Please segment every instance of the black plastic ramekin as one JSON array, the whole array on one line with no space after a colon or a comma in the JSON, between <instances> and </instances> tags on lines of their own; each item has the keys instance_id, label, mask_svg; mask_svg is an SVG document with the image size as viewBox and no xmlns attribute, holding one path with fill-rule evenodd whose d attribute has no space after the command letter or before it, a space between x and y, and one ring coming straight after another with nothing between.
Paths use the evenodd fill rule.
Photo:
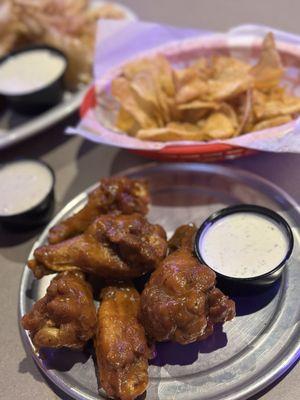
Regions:
<instances>
[{"instance_id":1,"label":"black plastic ramekin","mask_svg":"<svg viewBox=\"0 0 300 400\"><path fill-rule=\"evenodd\" d=\"M47 50L57 55L65 60L65 67L61 74L58 77L48 84L39 89L34 90L30 92L22 94L18 94L0 93L1 96L5 97L9 106L18 112L26 114L35 114L44 111L53 106L58 104L62 99L64 91L64 76L67 66L67 58L62 52L55 48L43 45L34 45L32 46L28 46L12 52L0 59L0 64L17 55L26 52L30 52L38 50Z\"/></svg>"},{"instance_id":2,"label":"black plastic ramekin","mask_svg":"<svg viewBox=\"0 0 300 400\"><path fill-rule=\"evenodd\" d=\"M14 229L29 229L46 224L51 218L53 214L54 210L54 197L55 175L53 169L49 165L44 162L39 160L29 159L18 159L11 162L13 163L17 162L30 161L41 164L48 169L51 175L52 179L52 183L46 195L42 198L40 202L20 213L13 214L7 215L0 215L0 222L4 227ZM6 190L3 187L2 190Z\"/></svg>"},{"instance_id":3,"label":"black plastic ramekin","mask_svg":"<svg viewBox=\"0 0 300 400\"><path fill-rule=\"evenodd\" d=\"M219 280L222 280L224 284L233 287L249 287L260 286L262 287L273 283L280 278L286 264L292 253L294 244L294 240L292 232L288 222L277 213L268 208L249 204L241 204L222 209L209 216L202 224L197 232L195 239L195 253L202 264L207 264L201 253L199 244L202 236L206 230L216 222L225 217L232 214L244 212L249 213L253 213L265 216L274 221L284 230L288 241L288 248L284 259L270 271L261 275L246 278L234 277L222 274L214 269L213 265L207 265L215 271Z\"/></svg>"}]
</instances>

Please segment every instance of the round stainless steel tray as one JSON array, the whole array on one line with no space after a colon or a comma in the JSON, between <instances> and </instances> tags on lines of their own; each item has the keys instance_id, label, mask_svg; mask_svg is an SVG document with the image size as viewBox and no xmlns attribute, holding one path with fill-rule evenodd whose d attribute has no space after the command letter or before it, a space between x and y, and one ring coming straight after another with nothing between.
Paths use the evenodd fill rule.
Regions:
<instances>
[{"instance_id":1,"label":"round stainless steel tray","mask_svg":"<svg viewBox=\"0 0 300 400\"><path fill-rule=\"evenodd\" d=\"M198 225L213 212L225 206L240 203L251 203L271 208L283 216L291 225L295 239L295 246L293 254L281 280L261 293L254 296L240 295L234 297L237 307L237 317L231 322L227 322L223 328L217 328L215 334L205 341L185 346L171 343L157 345L158 354L149 367L150 382L145 399L150 400L229 400L246 399L271 383L288 369L299 357L300 349L300 316L299 293L300 276L299 259L299 207L287 194L273 184L257 176L244 171L221 166L200 164L181 164L151 164L125 171L121 174L133 178L145 178L149 181L152 201L149 217L150 221L162 224L170 235L177 226L183 223L194 222ZM77 353L66 350L45 352L43 361L36 355L27 333L23 331L24 340L42 371L60 388L75 399L94 399L105 398L104 391L98 389L93 360L88 352ZM39 281L35 280L29 269L25 267L20 290L20 314L23 315L30 310L34 302L43 295L51 277L45 277ZM49 227L78 210L84 205L89 188L71 201L52 221L35 244L33 249L45 243Z\"/></svg>"}]
</instances>

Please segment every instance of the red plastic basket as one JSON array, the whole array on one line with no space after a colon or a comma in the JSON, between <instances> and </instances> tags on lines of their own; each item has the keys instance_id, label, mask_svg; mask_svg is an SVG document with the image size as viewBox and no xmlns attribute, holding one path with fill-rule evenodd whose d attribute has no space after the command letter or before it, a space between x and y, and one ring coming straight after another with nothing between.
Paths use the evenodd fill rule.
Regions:
<instances>
[{"instance_id":1,"label":"red plastic basket","mask_svg":"<svg viewBox=\"0 0 300 400\"><path fill-rule=\"evenodd\" d=\"M224 144L200 144L198 145L183 145L169 146L163 149L153 151L143 150L129 150L142 156L153 159L163 161L208 162L213 162L236 158L254 154L258 151L240 147ZM86 94L80 107L80 116L83 117L88 110L95 107L96 103L96 99L94 87L92 86Z\"/></svg>"}]
</instances>

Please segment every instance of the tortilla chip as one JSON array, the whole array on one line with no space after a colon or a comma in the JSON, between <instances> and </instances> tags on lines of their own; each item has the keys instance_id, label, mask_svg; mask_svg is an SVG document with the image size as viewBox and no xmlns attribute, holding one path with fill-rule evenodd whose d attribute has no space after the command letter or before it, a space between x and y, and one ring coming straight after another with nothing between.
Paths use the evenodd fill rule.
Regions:
<instances>
[{"instance_id":1,"label":"tortilla chip","mask_svg":"<svg viewBox=\"0 0 300 400\"><path fill-rule=\"evenodd\" d=\"M249 64L241 60L232 57L220 56L214 56L212 59L212 63L211 67L212 71L212 79L220 81L235 80L244 76L247 75L251 67Z\"/></svg>"},{"instance_id":2,"label":"tortilla chip","mask_svg":"<svg viewBox=\"0 0 300 400\"><path fill-rule=\"evenodd\" d=\"M249 76L245 75L244 77L228 80L210 80L208 83L208 87L209 93L207 98L212 101L224 101L239 95L245 92L251 88L252 84L252 80Z\"/></svg>"},{"instance_id":3,"label":"tortilla chip","mask_svg":"<svg viewBox=\"0 0 300 400\"><path fill-rule=\"evenodd\" d=\"M256 91L254 97L254 115L258 121L273 118L279 116L285 115L296 114L300 113L300 98L290 95L286 94L282 89L278 90L276 89L269 93L268 95L260 92Z\"/></svg>"},{"instance_id":4,"label":"tortilla chip","mask_svg":"<svg viewBox=\"0 0 300 400\"><path fill-rule=\"evenodd\" d=\"M290 101L285 101L287 102L283 103L279 101L271 101L267 103L266 103L264 107L260 109L255 109L254 108L257 119L261 120L262 119L272 118L278 116L282 115L297 114L300 112L300 99L290 99Z\"/></svg>"},{"instance_id":5,"label":"tortilla chip","mask_svg":"<svg viewBox=\"0 0 300 400\"><path fill-rule=\"evenodd\" d=\"M158 55L150 59L143 59L138 61L136 66L132 63L127 64L124 69L124 75L128 77L132 83L132 87L141 99L143 99L151 109L149 113L154 113L159 126L162 126L171 120L170 109L170 100L174 95L175 88L174 85L172 67L166 58L162 55Z\"/></svg>"},{"instance_id":6,"label":"tortilla chip","mask_svg":"<svg viewBox=\"0 0 300 400\"><path fill-rule=\"evenodd\" d=\"M157 85L157 95L159 107L160 107L161 113L164 123L169 123L172 119L171 112L171 108L174 102L172 99L167 96L167 95L159 85L158 83Z\"/></svg>"},{"instance_id":7,"label":"tortilla chip","mask_svg":"<svg viewBox=\"0 0 300 400\"><path fill-rule=\"evenodd\" d=\"M203 80L200 77L197 69L193 67L189 67L191 68L186 68L182 70L176 70L174 75L176 90L176 95L175 100L177 104L182 104L193 101L193 100L206 97L207 91L207 83Z\"/></svg>"},{"instance_id":8,"label":"tortilla chip","mask_svg":"<svg viewBox=\"0 0 300 400\"><path fill-rule=\"evenodd\" d=\"M190 110L194 109L198 110L203 109L216 109L220 108L220 104L219 104L216 102L203 101L199 100L194 100L194 101L179 105L178 108L178 109L183 110Z\"/></svg>"},{"instance_id":9,"label":"tortilla chip","mask_svg":"<svg viewBox=\"0 0 300 400\"><path fill-rule=\"evenodd\" d=\"M261 121L253 126L252 130L255 131L263 130L269 128L285 124L293 120L293 117L290 115L283 115L285 116L281 116L265 120Z\"/></svg>"},{"instance_id":10,"label":"tortilla chip","mask_svg":"<svg viewBox=\"0 0 300 400\"><path fill-rule=\"evenodd\" d=\"M113 96L117 99L122 106L137 122L142 128L150 128L157 127L157 123L153 117L154 116L149 115L148 110L143 109L140 101L137 97L132 89L128 80L121 77L113 80L111 86L111 92Z\"/></svg>"},{"instance_id":11,"label":"tortilla chip","mask_svg":"<svg viewBox=\"0 0 300 400\"><path fill-rule=\"evenodd\" d=\"M222 110L215 112L211 113L209 117L207 118L205 122L200 121L200 126L202 129L204 134L207 139L227 139L236 136L238 127L238 123L236 114L232 107L227 104L222 104Z\"/></svg>"},{"instance_id":12,"label":"tortilla chip","mask_svg":"<svg viewBox=\"0 0 300 400\"><path fill-rule=\"evenodd\" d=\"M187 121L191 123L196 123L201 119L207 115L211 110L216 110L220 108L220 104L215 102L207 102L199 100L193 100L195 101L184 104L179 105L178 108L182 113L182 119L183 121Z\"/></svg>"},{"instance_id":13,"label":"tortilla chip","mask_svg":"<svg viewBox=\"0 0 300 400\"><path fill-rule=\"evenodd\" d=\"M125 64L122 69L122 73L125 78L129 80L133 79L135 75L146 70L151 67L152 63L152 60L148 58L141 58L143 59L136 60Z\"/></svg>"},{"instance_id":14,"label":"tortilla chip","mask_svg":"<svg viewBox=\"0 0 300 400\"><path fill-rule=\"evenodd\" d=\"M210 66L201 59L199 64L195 63L192 67L177 71L175 72L177 92L176 101L179 104L190 102L196 99L204 101L222 101L245 91L251 86L252 78L247 75L250 68L248 64L230 57L216 56L212 59L212 63Z\"/></svg>"},{"instance_id":15,"label":"tortilla chip","mask_svg":"<svg viewBox=\"0 0 300 400\"><path fill-rule=\"evenodd\" d=\"M280 57L278 51L277 51L273 34L270 31L264 39L262 44L262 48L261 52L260 57L257 63L251 70L251 74L254 78L254 84L255 88L262 90L268 90L278 85L283 75L283 69Z\"/></svg>"},{"instance_id":16,"label":"tortilla chip","mask_svg":"<svg viewBox=\"0 0 300 400\"><path fill-rule=\"evenodd\" d=\"M189 119L185 119L184 115L185 113L185 111L178 108L178 106L175 101L175 100L174 96L173 98L168 98L169 109L170 113L170 122L173 121L185 121L192 122L194 121L189 121Z\"/></svg>"},{"instance_id":17,"label":"tortilla chip","mask_svg":"<svg viewBox=\"0 0 300 400\"><path fill-rule=\"evenodd\" d=\"M180 89L180 88L194 80L199 78L199 74L198 69L193 66L185 68L174 70L174 78L176 90Z\"/></svg>"},{"instance_id":18,"label":"tortilla chip","mask_svg":"<svg viewBox=\"0 0 300 400\"><path fill-rule=\"evenodd\" d=\"M249 64L237 59L231 57L219 56L212 57L212 64L211 68L212 70L211 79L207 82L208 90L206 100L217 101L223 101L238 95L244 92L250 88L252 84L252 79L248 73L250 69Z\"/></svg>"},{"instance_id":19,"label":"tortilla chip","mask_svg":"<svg viewBox=\"0 0 300 400\"><path fill-rule=\"evenodd\" d=\"M165 93L167 96L172 97L174 96L175 90L174 77L172 67L168 60L167 60L165 56L161 55L157 55L155 59L155 61L159 74L158 76L160 85L162 89Z\"/></svg>"},{"instance_id":20,"label":"tortilla chip","mask_svg":"<svg viewBox=\"0 0 300 400\"><path fill-rule=\"evenodd\" d=\"M121 107L118 113L116 122L116 126L120 131L125 132L132 136L134 136L138 129L140 128L136 121L132 116L131 114L126 111L123 107Z\"/></svg>"},{"instance_id":21,"label":"tortilla chip","mask_svg":"<svg viewBox=\"0 0 300 400\"><path fill-rule=\"evenodd\" d=\"M198 124L198 122L204 118L209 114L211 110L203 108L204 109L192 109L180 110L182 114L181 119L181 121L187 121L190 123L194 124Z\"/></svg>"},{"instance_id":22,"label":"tortilla chip","mask_svg":"<svg viewBox=\"0 0 300 400\"><path fill-rule=\"evenodd\" d=\"M147 71L142 71L135 75L132 79L130 83L131 88L138 94L138 96L148 102L155 107L157 107L157 100L155 84L153 76L146 70Z\"/></svg>"},{"instance_id":23,"label":"tortilla chip","mask_svg":"<svg viewBox=\"0 0 300 400\"><path fill-rule=\"evenodd\" d=\"M211 79L213 71L211 67L211 63L209 59L202 57L195 61L192 65L193 68L197 70L198 76L200 79L205 80Z\"/></svg>"},{"instance_id":24,"label":"tortilla chip","mask_svg":"<svg viewBox=\"0 0 300 400\"><path fill-rule=\"evenodd\" d=\"M191 124L187 123L170 123L164 128L139 130L136 137L143 140L158 141L164 141L162 142L171 141L195 141L204 140L204 136L201 128L196 125Z\"/></svg>"},{"instance_id":25,"label":"tortilla chip","mask_svg":"<svg viewBox=\"0 0 300 400\"><path fill-rule=\"evenodd\" d=\"M202 98L202 99L206 97L207 91L207 83L199 79L195 79L195 80L183 86L177 91L176 98L176 103L179 104L184 104L188 102L194 101L196 99Z\"/></svg>"},{"instance_id":26,"label":"tortilla chip","mask_svg":"<svg viewBox=\"0 0 300 400\"><path fill-rule=\"evenodd\" d=\"M122 71L125 78L131 80L139 73L147 71L151 71L156 77L160 84L162 88L169 97L174 96L175 86L174 88L173 73L172 67L166 57L160 54L159 54L152 58L145 58L135 61L128 63L123 67Z\"/></svg>"},{"instance_id":27,"label":"tortilla chip","mask_svg":"<svg viewBox=\"0 0 300 400\"><path fill-rule=\"evenodd\" d=\"M207 139L227 139L233 137L235 133L234 129L229 118L222 113L218 112L211 114L203 126L203 131Z\"/></svg>"},{"instance_id":28,"label":"tortilla chip","mask_svg":"<svg viewBox=\"0 0 300 400\"><path fill-rule=\"evenodd\" d=\"M143 102L149 113L155 116L158 126L164 126L165 122L163 110L161 110L160 100L158 90L159 92L158 84L153 75L148 69L144 71L140 72L133 77L130 85L137 95L140 101L140 103Z\"/></svg>"}]
</instances>

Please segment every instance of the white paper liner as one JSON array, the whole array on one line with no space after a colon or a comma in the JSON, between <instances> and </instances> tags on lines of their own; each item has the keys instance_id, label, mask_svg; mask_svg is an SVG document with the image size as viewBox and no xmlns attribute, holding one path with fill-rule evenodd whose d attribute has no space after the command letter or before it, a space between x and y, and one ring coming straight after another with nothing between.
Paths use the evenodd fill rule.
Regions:
<instances>
[{"instance_id":1,"label":"white paper liner","mask_svg":"<svg viewBox=\"0 0 300 400\"><path fill-rule=\"evenodd\" d=\"M185 141L159 142L143 141L116 131L114 127L114 122L117 105L110 96L108 88L112 79L119 75L123 64L132 59L152 55L158 52L165 54L174 65L187 65L203 54L208 55L220 52L254 62L262 40L266 33L273 30L276 40L276 45L281 54L286 70L284 81L294 93L300 95L300 71L298 67L300 63L300 36L279 31L269 27L250 25L245 25L231 29L228 33L224 34L176 28L158 24L124 20L120 21L101 20L98 27L94 67L95 85L98 101L98 105L87 112L80 122L77 127L68 127L67 133L80 135L94 142L124 148L140 150L159 150L169 146L179 146L222 143L265 151L299 153L300 149L300 118L280 126L246 134L230 139L205 142Z\"/></svg>"}]
</instances>

